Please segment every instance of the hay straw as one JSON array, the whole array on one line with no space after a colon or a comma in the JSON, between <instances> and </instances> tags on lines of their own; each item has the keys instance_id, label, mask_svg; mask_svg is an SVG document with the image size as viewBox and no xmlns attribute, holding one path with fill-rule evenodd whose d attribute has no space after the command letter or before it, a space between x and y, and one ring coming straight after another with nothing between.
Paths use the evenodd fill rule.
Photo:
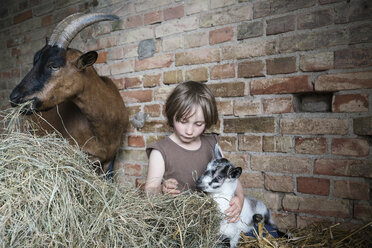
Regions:
<instances>
[{"instance_id":1,"label":"hay straw","mask_svg":"<svg viewBox=\"0 0 372 248\"><path fill-rule=\"evenodd\" d=\"M198 194L184 193L176 197L165 195L147 197L137 189L121 188L111 182L104 180L93 172L92 164L81 150L70 145L68 141L55 134L39 137L24 131L32 125L20 117L20 109L14 109L1 114L4 132L0 140L0 247L215 247L221 215L216 210L216 205L212 199Z\"/></svg>"}]
</instances>

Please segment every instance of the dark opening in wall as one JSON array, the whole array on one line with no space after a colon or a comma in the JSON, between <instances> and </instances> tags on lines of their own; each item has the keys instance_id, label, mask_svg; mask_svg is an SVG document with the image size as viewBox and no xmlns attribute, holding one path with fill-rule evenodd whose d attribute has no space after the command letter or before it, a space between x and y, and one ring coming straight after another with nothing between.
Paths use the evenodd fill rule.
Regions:
<instances>
[{"instance_id":1,"label":"dark opening in wall","mask_svg":"<svg viewBox=\"0 0 372 248\"><path fill-rule=\"evenodd\" d=\"M306 93L302 94L299 94L294 96L295 102L295 111L298 112L332 112L332 100L333 94L331 93Z\"/></svg>"}]
</instances>

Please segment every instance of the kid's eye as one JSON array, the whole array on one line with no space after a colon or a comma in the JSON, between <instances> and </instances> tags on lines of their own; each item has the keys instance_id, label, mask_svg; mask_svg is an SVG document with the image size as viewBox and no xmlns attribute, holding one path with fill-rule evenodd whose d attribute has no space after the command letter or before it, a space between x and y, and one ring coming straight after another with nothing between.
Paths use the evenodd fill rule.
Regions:
<instances>
[{"instance_id":1,"label":"kid's eye","mask_svg":"<svg viewBox=\"0 0 372 248\"><path fill-rule=\"evenodd\" d=\"M197 122L196 125L200 127L201 126L205 123L199 122Z\"/></svg>"}]
</instances>

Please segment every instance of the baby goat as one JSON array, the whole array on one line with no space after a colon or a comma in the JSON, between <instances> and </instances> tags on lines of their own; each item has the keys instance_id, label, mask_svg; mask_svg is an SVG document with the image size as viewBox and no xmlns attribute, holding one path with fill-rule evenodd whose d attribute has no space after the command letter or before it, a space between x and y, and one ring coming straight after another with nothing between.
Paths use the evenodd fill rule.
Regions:
<instances>
[{"instance_id":1,"label":"baby goat","mask_svg":"<svg viewBox=\"0 0 372 248\"><path fill-rule=\"evenodd\" d=\"M214 149L214 159L208 163L206 170L196 182L197 189L205 192L213 198L217 203L220 211L223 213L230 207L229 203L235 192L237 185L239 176L241 175L242 169L239 167L235 167L226 159L222 157L217 143ZM220 232L222 235L222 239L228 238L230 241L230 247L237 247L241 232L248 233L253 227L253 225L256 221L257 216L261 215L264 219L265 224L274 225L269 209L260 201L254 198L245 196L244 203L239 222L233 223L228 223L226 219L223 219L220 226Z\"/></svg>"}]
</instances>

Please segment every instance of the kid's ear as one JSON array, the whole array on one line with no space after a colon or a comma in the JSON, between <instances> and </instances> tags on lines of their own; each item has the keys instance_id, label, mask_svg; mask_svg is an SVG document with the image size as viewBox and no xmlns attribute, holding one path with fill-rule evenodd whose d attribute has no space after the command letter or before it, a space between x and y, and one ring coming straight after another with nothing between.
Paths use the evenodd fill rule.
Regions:
<instances>
[{"instance_id":1,"label":"kid's ear","mask_svg":"<svg viewBox=\"0 0 372 248\"><path fill-rule=\"evenodd\" d=\"M78 70L83 70L87 67L93 65L96 61L98 56L97 52L93 51L91 51L82 55L76 60L75 64Z\"/></svg>"},{"instance_id":2,"label":"kid's ear","mask_svg":"<svg viewBox=\"0 0 372 248\"><path fill-rule=\"evenodd\" d=\"M220 151L218 143L216 143L214 149L214 159L218 159L222 158L222 155Z\"/></svg>"},{"instance_id":3,"label":"kid's ear","mask_svg":"<svg viewBox=\"0 0 372 248\"><path fill-rule=\"evenodd\" d=\"M231 168L228 173L229 178L235 179L239 178L242 172L242 168L240 167L234 167L236 168Z\"/></svg>"}]
</instances>

